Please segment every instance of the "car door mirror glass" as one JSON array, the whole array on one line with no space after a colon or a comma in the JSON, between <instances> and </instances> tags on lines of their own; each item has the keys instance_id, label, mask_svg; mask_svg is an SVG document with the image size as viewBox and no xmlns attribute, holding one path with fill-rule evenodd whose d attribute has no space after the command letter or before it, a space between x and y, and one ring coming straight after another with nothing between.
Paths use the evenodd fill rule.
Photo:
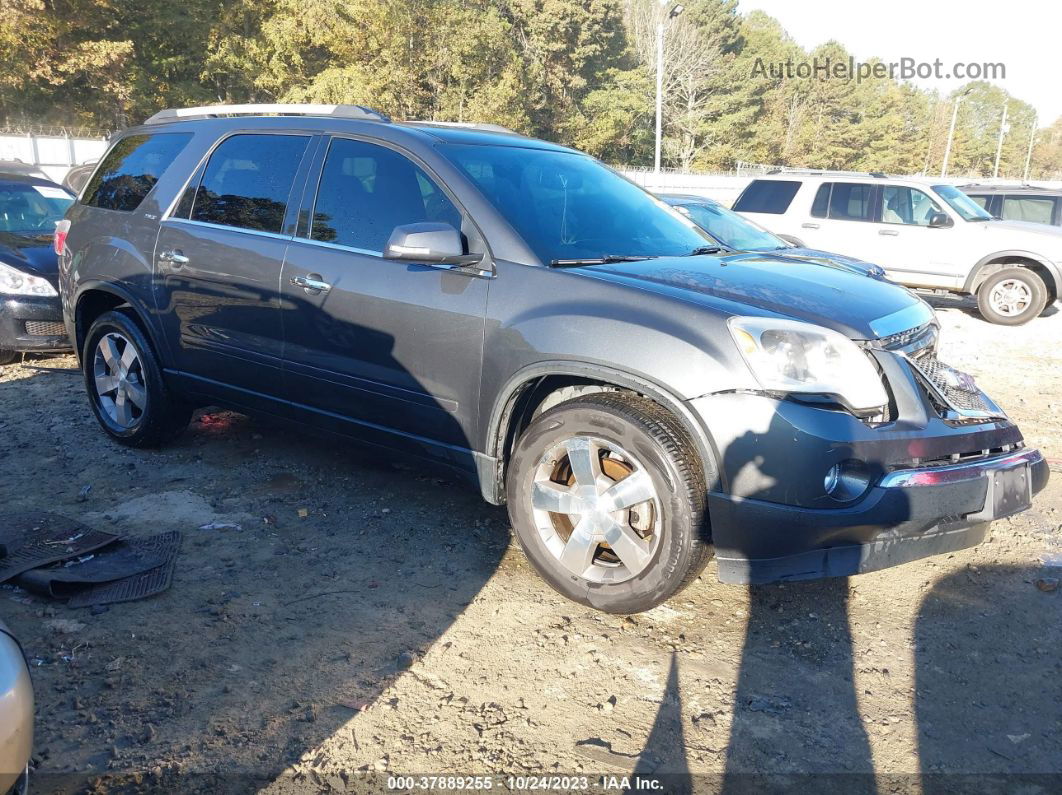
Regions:
<instances>
[{"instance_id":1,"label":"car door mirror glass","mask_svg":"<svg viewBox=\"0 0 1062 795\"><path fill-rule=\"evenodd\" d=\"M935 212L930 216L928 226L931 228L944 228L951 227L953 223L950 217L946 214L942 212Z\"/></svg>"},{"instance_id":2,"label":"car door mirror glass","mask_svg":"<svg viewBox=\"0 0 1062 795\"><path fill-rule=\"evenodd\" d=\"M438 222L423 222L396 226L389 237L384 253L384 258L427 263L449 264L458 266L475 264L482 260L482 254L465 254L461 233L450 224Z\"/></svg>"}]
</instances>

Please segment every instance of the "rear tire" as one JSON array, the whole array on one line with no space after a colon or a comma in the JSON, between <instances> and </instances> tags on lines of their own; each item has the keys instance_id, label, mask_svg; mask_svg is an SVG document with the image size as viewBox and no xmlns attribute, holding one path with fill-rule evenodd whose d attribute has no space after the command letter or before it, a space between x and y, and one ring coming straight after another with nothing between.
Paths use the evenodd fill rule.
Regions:
<instances>
[{"instance_id":1,"label":"rear tire","mask_svg":"<svg viewBox=\"0 0 1062 795\"><path fill-rule=\"evenodd\" d=\"M86 388L93 411L102 428L115 441L130 447L148 447L157 446L174 438L186 428L191 418L192 407L175 397L164 381L158 361L146 336L131 316L119 310L102 314L89 328L82 354L82 365Z\"/></svg>"},{"instance_id":2,"label":"rear tire","mask_svg":"<svg viewBox=\"0 0 1062 795\"><path fill-rule=\"evenodd\" d=\"M657 404L637 395L611 393L590 395L561 403L534 419L518 440L510 461L507 479L507 503L514 530L530 562L553 588L569 599L605 612L623 614L641 612L661 604L695 579L712 556L707 525L705 480L701 460L677 419Z\"/></svg>"},{"instance_id":3,"label":"rear tire","mask_svg":"<svg viewBox=\"0 0 1062 795\"><path fill-rule=\"evenodd\" d=\"M1046 305L1048 294L1047 288L1040 276L1032 270L1022 267L1014 267L1002 270L990 276L979 288L977 294L978 307L981 314L988 321L996 324L1014 326L1026 323L1040 315Z\"/></svg>"}]
</instances>

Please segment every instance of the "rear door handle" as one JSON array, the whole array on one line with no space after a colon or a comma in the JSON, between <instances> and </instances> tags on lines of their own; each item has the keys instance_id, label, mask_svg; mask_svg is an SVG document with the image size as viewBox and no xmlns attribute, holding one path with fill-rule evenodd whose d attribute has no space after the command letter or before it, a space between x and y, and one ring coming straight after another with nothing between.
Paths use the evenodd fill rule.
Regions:
<instances>
[{"instance_id":1,"label":"rear door handle","mask_svg":"<svg viewBox=\"0 0 1062 795\"><path fill-rule=\"evenodd\" d=\"M324 281L320 275L315 273L304 276L294 276L290 278L290 283L294 286L303 288L308 294L315 294L329 291L332 285Z\"/></svg>"},{"instance_id":2,"label":"rear door handle","mask_svg":"<svg viewBox=\"0 0 1062 795\"><path fill-rule=\"evenodd\" d=\"M820 225L816 223L803 223L801 226L806 229L819 229Z\"/></svg>"},{"instance_id":3,"label":"rear door handle","mask_svg":"<svg viewBox=\"0 0 1062 795\"><path fill-rule=\"evenodd\" d=\"M882 229L877 233L884 236L898 236L899 232L897 230L887 229Z\"/></svg>"},{"instance_id":4,"label":"rear door handle","mask_svg":"<svg viewBox=\"0 0 1062 795\"><path fill-rule=\"evenodd\" d=\"M168 262L178 267L182 267L188 264L190 259L177 249L164 251L159 254L159 261Z\"/></svg>"}]
</instances>

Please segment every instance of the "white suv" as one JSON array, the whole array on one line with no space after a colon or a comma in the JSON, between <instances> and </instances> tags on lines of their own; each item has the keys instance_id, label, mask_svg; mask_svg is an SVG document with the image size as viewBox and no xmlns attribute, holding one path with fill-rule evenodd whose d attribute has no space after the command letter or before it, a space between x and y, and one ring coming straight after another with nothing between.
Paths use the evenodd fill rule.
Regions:
<instances>
[{"instance_id":1,"label":"white suv","mask_svg":"<svg viewBox=\"0 0 1062 795\"><path fill-rule=\"evenodd\" d=\"M811 247L835 251L881 265L890 279L912 287L976 295L981 314L991 322L1009 325L1026 323L1059 298L1062 281L1062 229L1042 224L995 219L955 186L929 181L872 174L788 171L752 180L732 208L786 238Z\"/></svg>"}]
</instances>

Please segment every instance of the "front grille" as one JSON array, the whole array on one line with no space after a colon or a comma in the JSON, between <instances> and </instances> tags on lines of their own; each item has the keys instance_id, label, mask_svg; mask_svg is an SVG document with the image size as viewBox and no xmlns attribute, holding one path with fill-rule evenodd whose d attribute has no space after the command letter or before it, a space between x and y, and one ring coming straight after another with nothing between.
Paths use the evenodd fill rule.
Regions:
<instances>
[{"instance_id":1,"label":"front grille","mask_svg":"<svg viewBox=\"0 0 1062 795\"><path fill-rule=\"evenodd\" d=\"M951 407L961 412L983 412L989 414L994 413L993 407L986 401L981 391L976 385L972 377L960 372L931 356L923 356L911 362L947 403Z\"/></svg>"},{"instance_id":2,"label":"front grille","mask_svg":"<svg viewBox=\"0 0 1062 795\"><path fill-rule=\"evenodd\" d=\"M928 355L932 355L936 348L939 335L939 328L935 323L930 322L921 326L880 339L878 343L883 349L894 352L902 353L913 359L918 359Z\"/></svg>"},{"instance_id":3,"label":"front grille","mask_svg":"<svg viewBox=\"0 0 1062 795\"><path fill-rule=\"evenodd\" d=\"M31 336L64 336L66 332L65 326L62 322L29 320L25 322L26 333Z\"/></svg>"}]
</instances>

